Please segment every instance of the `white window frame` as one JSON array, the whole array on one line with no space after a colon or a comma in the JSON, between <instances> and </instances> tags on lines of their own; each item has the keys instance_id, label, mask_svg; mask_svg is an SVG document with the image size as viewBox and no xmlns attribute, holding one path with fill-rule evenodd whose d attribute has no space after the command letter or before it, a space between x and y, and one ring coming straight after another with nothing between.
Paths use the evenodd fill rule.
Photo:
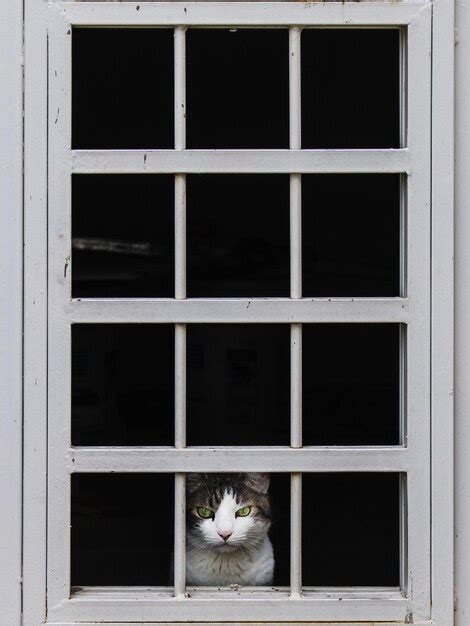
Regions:
<instances>
[{"instance_id":1,"label":"white window frame","mask_svg":"<svg viewBox=\"0 0 470 626\"><path fill-rule=\"evenodd\" d=\"M26 625L106 622L111 625L188 621L346 622L391 622L444 623L435 621L435 597L443 596L439 606L448 606L448 577L434 585L435 554L447 568L445 533L431 535L431 487L442 495L441 512L449 501L443 478L452 460L433 448L433 475L438 473L439 485L431 484L431 398L444 414L450 407L443 399L443 383L433 375L439 360L434 359L431 373L431 303L442 319L434 345L449 359L449 306L430 292L430 263L445 270L437 285L449 293L449 232L430 259L431 145L431 5L426 3L307 4L271 3L142 3L138 12L136 3L51 3L46 12L41 2L27 0L26 38L32 75L26 81L26 111L36 109L25 121L26 194L25 199L25 446L24 619ZM285 322L292 327L292 448L226 448L214 450L210 457L196 448L185 449L183 401L176 405L176 448L70 448L70 324L76 322L176 322L176 391L184 389L185 323L202 322ZM157 25L176 26L175 64L177 78L184 69L184 29L186 25L290 26L290 109L291 149L275 151L184 151L184 118L175 104L176 151L70 151L70 29L78 25ZM188 599L184 593L184 471L223 471L283 471L292 473L292 513L300 519L300 473L312 471L394 471L406 474L406 500L401 503L408 522L402 524L405 570L402 576L403 591L372 589L312 590L300 595L300 527L292 525L291 592L269 593L257 590L242 598L200 591ZM176 291L174 300L70 300L70 273L64 272L70 253L70 174L74 172L176 172ZM197 171L291 173L291 299L185 300L184 223L184 174ZM394 172L407 177L407 269L405 298L302 299L300 291L300 235L299 174L307 172ZM408 100L403 103L408 127L408 142L400 150L299 150L299 28L311 26L402 26L408 30L407 56ZM407 421L406 446L391 446L300 448L300 352L297 341L303 322L394 322L406 325L406 357ZM96 589L69 596L70 474L79 471L176 471L176 545L175 598L164 592ZM49 179L45 161L34 164L47 147L46 76L33 73L47 57L47 32L49 41ZM449 430L432 412L433 433L436 425L449 451ZM49 278L45 272L47 231L46 188L49 207ZM184 103L183 83L176 79L176 103ZM431 220L442 225L449 212L443 209ZM433 139L445 137L445 130L433 124ZM449 189L443 185L438 189L443 203L448 199ZM448 530L448 517L432 522ZM444 164L444 156L434 158L432 169ZM49 385L43 367L48 359ZM48 498L47 524L44 498Z\"/></svg>"}]
</instances>

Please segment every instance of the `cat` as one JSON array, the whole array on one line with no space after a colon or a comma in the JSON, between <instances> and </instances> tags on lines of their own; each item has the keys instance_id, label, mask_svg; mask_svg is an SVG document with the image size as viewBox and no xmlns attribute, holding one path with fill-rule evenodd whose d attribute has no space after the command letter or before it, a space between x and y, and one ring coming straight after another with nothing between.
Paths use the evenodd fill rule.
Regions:
<instances>
[{"instance_id":1,"label":"cat","mask_svg":"<svg viewBox=\"0 0 470 626\"><path fill-rule=\"evenodd\" d=\"M248 473L230 474L187 474L187 498L186 581L189 586L273 585L274 557L272 545L268 533L271 523L269 494L269 474L259 473Z\"/></svg>"}]
</instances>

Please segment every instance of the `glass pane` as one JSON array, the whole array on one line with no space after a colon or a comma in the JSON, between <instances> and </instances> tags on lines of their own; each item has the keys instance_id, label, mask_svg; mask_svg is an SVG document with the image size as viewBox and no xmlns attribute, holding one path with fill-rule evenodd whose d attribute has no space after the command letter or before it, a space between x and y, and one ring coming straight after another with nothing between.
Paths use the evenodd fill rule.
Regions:
<instances>
[{"instance_id":1,"label":"glass pane","mask_svg":"<svg viewBox=\"0 0 470 626\"><path fill-rule=\"evenodd\" d=\"M289 177L266 175L197 175L188 177L187 203L188 297L258 297L289 296Z\"/></svg>"},{"instance_id":2,"label":"glass pane","mask_svg":"<svg viewBox=\"0 0 470 626\"><path fill-rule=\"evenodd\" d=\"M187 425L188 445L289 445L290 439L290 329L288 325L270 324L225 324L217 325L200 324L187 326Z\"/></svg>"},{"instance_id":3,"label":"glass pane","mask_svg":"<svg viewBox=\"0 0 470 626\"><path fill-rule=\"evenodd\" d=\"M188 29L187 34L187 141L189 148L288 148L289 137L288 82L288 31L284 29L271 30L241 29Z\"/></svg>"},{"instance_id":4,"label":"glass pane","mask_svg":"<svg viewBox=\"0 0 470 626\"><path fill-rule=\"evenodd\" d=\"M90 324L76 325L72 325L72 445L174 445L174 329L172 325Z\"/></svg>"},{"instance_id":5,"label":"glass pane","mask_svg":"<svg viewBox=\"0 0 470 626\"><path fill-rule=\"evenodd\" d=\"M173 176L159 175L74 175L72 190L72 297L174 297L174 187Z\"/></svg>"},{"instance_id":6,"label":"glass pane","mask_svg":"<svg viewBox=\"0 0 470 626\"><path fill-rule=\"evenodd\" d=\"M303 324L303 440L305 445L395 445L399 443L399 324Z\"/></svg>"},{"instance_id":7,"label":"glass pane","mask_svg":"<svg viewBox=\"0 0 470 626\"><path fill-rule=\"evenodd\" d=\"M303 175L302 182L303 295L322 297L348 296L391 297L400 295L400 175Z\"/></svg>"},{"instance_id":8,"label":"glass pane","mask_svg":"<svg viewBox=\"0 0 470 626\"><path fill-rule=\"evenodd\" d=\"M187 474L187 586L226 586L233 585L254 586L289 585L290 521L290 476L286 474L271 474L254 473L240 474L219 473L215 474ZM225 566L220 567L221 561Z\"/></svg>"},{"instance_id":9,"label":"glass pane","mask_svg":"<svg viewBox=\"0 0 470 626\"><path fill-rule=\"evenodd\" d=\"M399 586L399 553L399 474L359 473L340 473L336 474L303 474L303 545L302 556L304 586Z\"/></svg>"},{"instance_id":10,"label":"glass pane","mask_svg":"<svg viewBox=\"0 0 470 626\"><path fill-rule=\"evenodd\" d=\"M399 29L346 29L303 29L302 34L302 148L398 148L400 143L399 130L400 107L399 80Z\"/></svg>"},{"instance_id":11,"label":"glass pane","mask_svg":"<svg viewBox=\"0 0 470 626\"><path fill-rule=\"evenodd\" d=\"M77 149L150 148L173 148L174 90L173 29L125 28L73 28L72 36L72 147Z\"/></svg>"},{"instance_id":12,"label":"glass pane","mask_svg":"<svg viewBox=\"0 0 470 626\"><path fill-rule=\"evenodd\" d=\"M71 586L173 586L171 575L174 528L174 476L167 474L72 474L71 529Z\"/></svg>"}]
</instances>

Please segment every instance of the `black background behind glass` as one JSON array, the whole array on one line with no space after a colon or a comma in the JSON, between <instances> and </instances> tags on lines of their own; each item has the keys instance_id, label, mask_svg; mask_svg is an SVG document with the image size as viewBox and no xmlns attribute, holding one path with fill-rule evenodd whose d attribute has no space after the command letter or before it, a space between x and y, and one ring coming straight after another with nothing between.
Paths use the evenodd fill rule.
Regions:
<instances>
[{"instance_id":1,"label":"black background behind glass","mask_svg":"<svg viewBox=\"0 0 470 626\"><path fill-rule=\"evenodd\" d=\"M174 445L174 326L167 324L73 324L72 330L72 445Z\"/></svg>"},{"instance_id":2,"label":"black background behind glass","mask_svg":"<svg viewBox=\"0 0 470 626\"><path fill-rule=\"evenodd\" d=\"M302 148L398 148L400 143L399 130L400 83L399 78L399 29L313 29L307 28L302 30Z\"/></svg>"},{"instance_id":3,"label":"black background behind glass","mask_svg":"<svg viewBox=\"0 0 470 626\"><path fill-rule=\"evenodd\" d=\"M72 181L72 297L174 297L174 177L170 175L124 175L94 174L90 175L73 175Z\"/></svg>"},{"instance_id":4,"label":"black background behind glass","mask_svg":"<svg viewBox=\"0 0 470 626\"><path fill-rule=\"evenodd\" d=\"M187 297L289 297L290 264L289 241L289 176L257 175L191 175L187 177Z\"/></svg>"},{"instance_id":5,"label":"black background behind glass","mask_svg":"<svg viewBox=\"0 0 470 626\"><path fill-rule=\"evenodd\" d=\"M174 148L174 29L156 28L72 28L72 147L76 149L111 149Z\"/></svg>"},{"instance_id":6,"label":"black background behind glass","mask_svg":"<svg viewBox=\"0 0 470 626\"><path fill-rule=\"evenodd\" d=\"M290 445L290 325L272 324L196 324L187 326L187 445Z\"/></svg>"},{"instance_id":7,"label":"black background behind glass","mask_svg":"<svg viewBox=\"0 0 470 626\"><path fill-rule=\"evenodd\" d=\"M302 514L303 534L302 566L304 586L399 586L399 475L382 473L345 473L323 474L303 474L303 510Z\"/></svg>"},{"instance_id":8,"label":"black background behind glass","mask_svg":"<svg viewBox=\"0 0 470 626\"><path fill-rule=\"evenodd\" d=\"M235 32L225 29L188 29L186 34L187 148L248 148L252 149L289 148L288 29L239 29Z\"/></svg>"},{"instance_id":9,"label":"black background behind glass","mask_svg":"<svg viewBox=\"0 0 470 626\"><path fill-rule=\"evenodd\" d=\"M345 296L368 297L395 297L400 295L400 175L352 174L302 175L302 251L303 297L341 297Z\"/></svg>"},{"instance_id":10,"label":"black background behind glass","mask_svg":"<svg viewBox=\"0 0 470 626\"><path fill-rule=\"evenodd\" d=\"M173 586L170 576L174 531L174 475L153 473L149 474L72 474L71 540L71 585L76 586L114 586L121 585L137 586L142 585Z\"/></svg>"},{"instance_id":11,"label":"black background behind glass","mask_svg":"<svg viewBox=\"0 0 470 626\"><path fill-rule=\"evenodd\" d=\"M397 445L399 441L399 325L395 324L303 324L303 445Z\"/></svg>"}]
</instances>

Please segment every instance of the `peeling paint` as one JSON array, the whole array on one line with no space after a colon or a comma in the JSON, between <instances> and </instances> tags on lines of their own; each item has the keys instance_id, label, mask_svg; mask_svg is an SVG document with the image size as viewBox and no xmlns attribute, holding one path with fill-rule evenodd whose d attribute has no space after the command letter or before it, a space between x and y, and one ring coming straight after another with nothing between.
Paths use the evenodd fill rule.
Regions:
<instances>
[{"instance_id":1,"label":"peeling paint","mask_svg":"<svg viewBox=\"0 0 470 626\"><path fill-rule=\"evenodd\" d=\"M67 277L67 271L70 261L70 255L69 255L65 258L64 271L64 275L63 273L64 279Z\"/></svg>"}]
</instances>

